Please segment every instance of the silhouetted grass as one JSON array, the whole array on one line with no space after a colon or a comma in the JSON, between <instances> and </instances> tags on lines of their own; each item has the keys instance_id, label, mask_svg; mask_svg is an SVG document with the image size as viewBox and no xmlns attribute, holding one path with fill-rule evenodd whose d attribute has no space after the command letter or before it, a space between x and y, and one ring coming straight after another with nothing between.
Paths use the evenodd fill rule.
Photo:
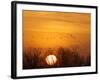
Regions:
<instances>
[{"instance_id":1,"label":"silhouetted grass","mask_svg":"<svg viewBox=\"0 0 100 80\"><path fill-rule=\"evenodd\" d=\"M90 63L90 55L89 55L85 58L79 55L81 54L76 51L72 51L71 49L65 48L61 48L61 47L59 48L32 48L28 50L30 51L24 51L23 54L23 69L29 69L44 68L50 68L65 67L77 67L84 66L88 66L92 65ZM50 66L46 63L45 58L49 55L51 54L54 54L57 58L58 59L56 64L55 64L51 66Z\"/></svg>"}]
</instances>

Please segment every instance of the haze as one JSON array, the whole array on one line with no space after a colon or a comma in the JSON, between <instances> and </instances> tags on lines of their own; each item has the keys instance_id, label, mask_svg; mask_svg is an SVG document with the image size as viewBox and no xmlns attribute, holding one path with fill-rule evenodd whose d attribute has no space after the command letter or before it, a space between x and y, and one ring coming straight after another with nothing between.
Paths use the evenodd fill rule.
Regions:
<instances>
[{"instance_id":1,"label":"haze","mask_svg":"<svg viewBox=\"0 0 100 80\"><path fill-rule=\"evenodd\" d=\"M31 48L48 48L65 47L70 48L77 47L81 55L82 54L86 54L90 53L90 22L91 15L88 13L82 13L66 12L54 12L38 11L33 11L23 10L23 47L24 49Z\"/></svg>"}]
</instances>

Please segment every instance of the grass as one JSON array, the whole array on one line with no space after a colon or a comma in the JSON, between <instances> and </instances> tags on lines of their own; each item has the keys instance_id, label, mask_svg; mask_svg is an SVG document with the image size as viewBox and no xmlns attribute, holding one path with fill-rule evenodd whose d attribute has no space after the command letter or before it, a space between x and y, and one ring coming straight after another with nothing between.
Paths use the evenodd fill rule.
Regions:
<instances>
[{"instance_id":1,"label":"grass","mask_svg":"<svg viewBox=\"0 0 100 80\"><path fill-rule=\"evenodd\" d=\"M58 68L63 67L79 67L84 66L88 66L92 65L90 63L90 56L89 54L86 58L82 57L78 51L69 49L68 48L64 48L60 47L61 48L31 48L27 51L24 51L23 54L23 69L33 69L48 68L56 68L60 67ZM52 54L56 56L57 58L57 62L53 65L51 66L46 63L45 58L49 55Z\"/></svg>"}]
</instances>

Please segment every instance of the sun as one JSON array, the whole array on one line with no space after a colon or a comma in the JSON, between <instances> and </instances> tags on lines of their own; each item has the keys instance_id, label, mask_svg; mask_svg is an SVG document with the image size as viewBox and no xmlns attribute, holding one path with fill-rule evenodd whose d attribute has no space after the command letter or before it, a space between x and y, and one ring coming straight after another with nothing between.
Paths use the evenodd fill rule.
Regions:
<instances>
[{"instance_id":1,"label":"sun","mask_svg":"<svg viewBox=\"0 0 100 80\"><path fill-rule=\"evenodd\" d=\"M51 66L52 65L56 64L57 60L57 57L54 55L48 55L45 60L46 60L46 63Z\"/></svg>"}]
</instances>

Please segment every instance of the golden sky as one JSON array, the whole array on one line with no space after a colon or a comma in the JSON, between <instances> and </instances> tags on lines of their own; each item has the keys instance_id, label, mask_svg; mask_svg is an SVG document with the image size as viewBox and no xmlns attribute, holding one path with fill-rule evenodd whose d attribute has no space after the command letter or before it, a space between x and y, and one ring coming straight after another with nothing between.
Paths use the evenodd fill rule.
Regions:
<instances>
[{"instance_id":1,"label":"golden sky","mask_svg":"<svg viewBox=\"0 0 100 80\"><path fill-rule=\"evenodd\" d=\"M88 13L82 13L66 12L54 12L38 11L33 11L23 10L23 46L24 48L33 47L43 47L41 48L48 47L66 47L78 45L80 47L81 51L84 51L84 49L86 54L90 49L90 21L91 15Z\"/></svg>"}]
</instances>

